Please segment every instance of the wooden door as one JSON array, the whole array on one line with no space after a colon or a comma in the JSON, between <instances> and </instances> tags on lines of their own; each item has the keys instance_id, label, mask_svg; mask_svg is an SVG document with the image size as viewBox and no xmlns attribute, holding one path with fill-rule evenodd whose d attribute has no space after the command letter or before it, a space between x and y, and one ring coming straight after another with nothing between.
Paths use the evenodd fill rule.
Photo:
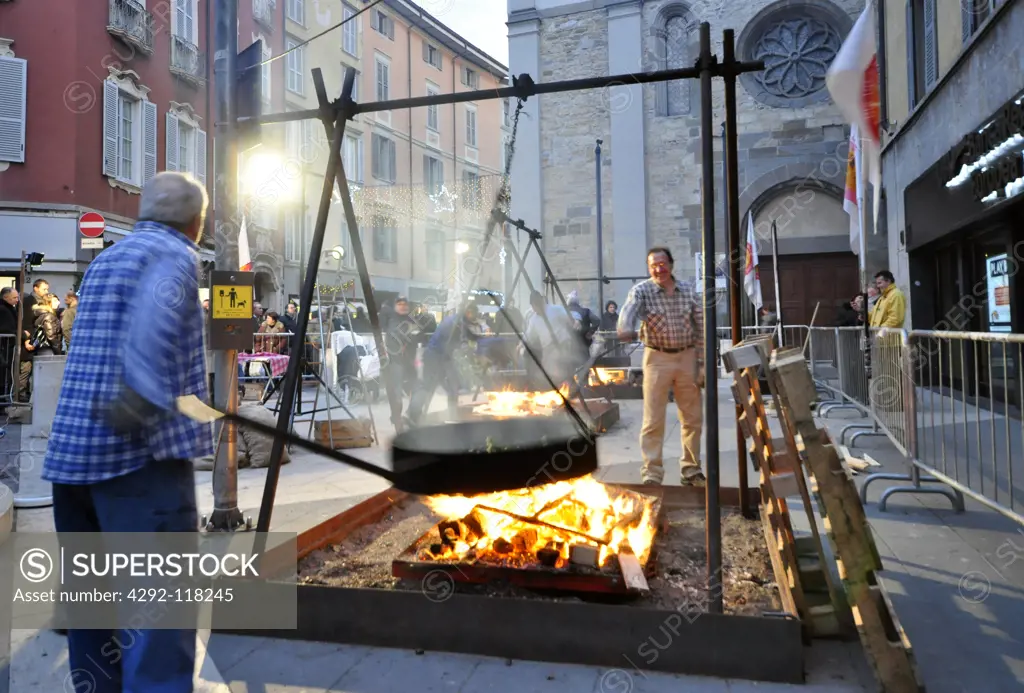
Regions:
<instances>
[{"instance_id":1,"label":"wooden door","mask_svg":"<svg viewBox=\"0 0 1024 693\"><path fill-rule=\"evenodd\" d=\"M781 308L785 325L806 325L810 323L816 304L821 303L814 326L832 326L836 324L836 319L840 306L851 299L858 291L859 274L856 256L851 253L812 255L783 255L779 257L780 266L779 289L782 296ZM766 306L776 307L774 270L771 257L760 256L759 260L762 294Z\"/></svg>"}]
</instances>

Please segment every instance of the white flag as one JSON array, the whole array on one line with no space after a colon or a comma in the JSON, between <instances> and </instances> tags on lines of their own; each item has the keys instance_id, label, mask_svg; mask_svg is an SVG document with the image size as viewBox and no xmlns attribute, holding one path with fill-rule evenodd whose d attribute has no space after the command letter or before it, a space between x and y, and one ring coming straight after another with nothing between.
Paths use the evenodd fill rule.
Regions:
<instances>
[{"instance_id":1,"label":"white flag","mask_svg":"<svg viewBox=\"0 0 1024 693\"><path fill-rule=\"evenodd\" d=\"M857 127L855 124L851 130L843 207L850 217L850 245L852 253L860 255L860 229L861 223L860 212L864 204L864 193L861 175L862 165L861 146Z\"/></svg>"},{"instance_id":2,"label":"white flag","mask_svg":"<svg viewBox=\"0 0 1024 693\"><path fill-rule=\"evenodd\" d=\"M757 251L757 245L754 233L753 215L748 213L748 230L746 242L746 261L744 279L744 289L756 309L760 309L763 305L759 275L759 261Z\"/></svg>"},{"instance_id":3,"label":"white flag","mask_svg":"<svg viewBox=\"0 0 1024 693\"><path fill-rule=\"evenodd\" d=\"M827 88L846 121L857 128L860 152L868 179L874 189L874 214L876 234L881 188L880 143L880 97L877 61L876 28L873 5L870 1L841 47L826 75Z\"/></svg>"},{"instance_id":4,"label":"white flag","mask_svg":"<svg viewBox=\"0 0 1024 693\"><path fill-rule=\"evenodd\" d=\"M243 217L239 233L238 242L239 270L247 272L252 271L253 265L251 258L245 218Z\"/></svg>"}]
</instances>

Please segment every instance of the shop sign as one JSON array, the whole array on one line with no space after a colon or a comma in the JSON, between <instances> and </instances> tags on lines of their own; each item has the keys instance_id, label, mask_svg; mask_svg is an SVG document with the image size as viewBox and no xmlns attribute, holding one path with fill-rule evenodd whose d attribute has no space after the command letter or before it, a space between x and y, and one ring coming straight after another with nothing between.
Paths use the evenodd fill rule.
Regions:
<instances>
[{"instance_id":1,"label":"shop sign","mask_svg":"<svg viewBox=\"0 0 1024 693\"><path fill-rule=\"evenodd\" d=\"M943 167L948 177L947 187L953 188L970 182L975 200L988 201L1012 196L1024 190L1024 159L1020 151L1024 141L1024 98L1018 98L1005 104L987 125L967 135L943 157Z\"/></svg>"}]
</instances>

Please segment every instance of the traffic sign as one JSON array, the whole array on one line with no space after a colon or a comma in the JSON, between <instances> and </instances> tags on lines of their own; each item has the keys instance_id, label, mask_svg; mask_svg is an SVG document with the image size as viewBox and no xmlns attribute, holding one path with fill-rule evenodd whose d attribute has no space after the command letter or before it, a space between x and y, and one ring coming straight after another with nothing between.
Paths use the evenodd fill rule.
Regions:
<instances>
[{"instance_id":1,"label":"traffic sign","mask_svg":"<svg viewBox=\"0 0 1024 693\"><path fill-rule=\"evenodd\" d=\"M252 307L253 291L252 286L242 285L213 285L211 293L211 311L213 320L237 320L253 317Z\"/></svg>"},{"instance_id":2,"label":"traffic sign","mask_svg":"<svg viewBox=\"0 0 1024 693\"><path fill-rule=\"evenodd\" d=\"M97 238L102 237L105 229L105 220L103 216L95 212L89 212L82 215L79 220L79 228L83 236L90 238Z\"/></svg>"}]
</instances>

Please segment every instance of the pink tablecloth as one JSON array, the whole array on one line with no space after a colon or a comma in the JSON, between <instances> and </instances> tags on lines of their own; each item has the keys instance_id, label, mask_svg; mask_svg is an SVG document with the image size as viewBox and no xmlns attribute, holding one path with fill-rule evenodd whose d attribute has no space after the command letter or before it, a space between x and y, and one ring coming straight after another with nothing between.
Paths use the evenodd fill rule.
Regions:
<instances>
[{"instance_id":1,"label":"pink tablecloth","mask_svg":"<svg viewBox=\"0 0 1024 693\"><path fill-rule=\"evenodd\" d=\"M270 353L255 353L251 354L238 354L238 363L243 364L256 361L266 362L269 366L272 377L279 377L284 375L287 369L289 358L287 355L274 354Z\"/></svg>"}]
</instances>

